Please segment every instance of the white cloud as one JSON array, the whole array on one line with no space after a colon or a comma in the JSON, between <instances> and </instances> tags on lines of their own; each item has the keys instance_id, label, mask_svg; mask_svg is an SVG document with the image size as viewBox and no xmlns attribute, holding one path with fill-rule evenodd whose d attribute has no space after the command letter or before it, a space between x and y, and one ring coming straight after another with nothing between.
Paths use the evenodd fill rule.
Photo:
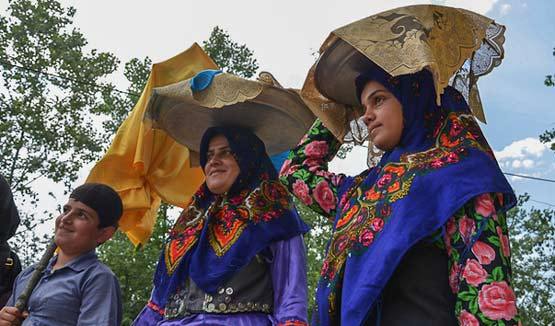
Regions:
<instances>
[{"instance_id":1,"label":"white cloud","mask_svg":"<svg viewBox=\"0 0 555 326\"><path fill-rule=\"evenodd\" d=\"M495 154L496 158L500 161L510 159L520 159L531 156L538 158L542 156L544 152L548 149L547 145L542 143L536 138L529 137L521 140L515 141L500 151L496 151Z\"/></svg>"},{"instance_id":2,"label":"white cloud","mask_svg":"<svg viewBox=\"0 0 555 326\"><path fill-rule=\"evenodd\" d=\"M505 167L509 167L509 166L516 169L519 168L523 168L530 169L534 167L536 167L536 162L530 159L518 160L520 159L516 159L509 163L509 161L503 163L502 166Z\"/></svg>"},{"instance_id":3,"label":"white cloud","mask_svg":"<svg viewBox=\"0 0 555 326\"><path fill-rule=\"evenodd\" d=\"M529 168L527 169L534 167L535 163L533 160L527 159L523 161L522 162L522 166L525 168Z\"/></svg>"},{"instance_id":4,"label":"white cloud","mask_svg":"<svg viewBox=\"0 0 555 326\"><path fill-rule=\"evenodd\" d=\"M511 8L512 8L510 4L502 4L500 7L500 16L502 17L506 15L510 12Z\"/></svg>"}]
</instances>

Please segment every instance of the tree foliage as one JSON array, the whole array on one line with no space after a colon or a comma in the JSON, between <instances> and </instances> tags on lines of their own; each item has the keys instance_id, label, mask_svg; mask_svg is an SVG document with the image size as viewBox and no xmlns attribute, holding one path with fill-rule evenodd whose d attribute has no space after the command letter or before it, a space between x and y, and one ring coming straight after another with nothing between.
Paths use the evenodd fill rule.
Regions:
<instances>
[{"instance_id":1,"label":"tree foliage","mask_svg":"<svg viewBox=\"0 0 555 326\"><path fill-rule=\"evenodd\" d=\"M542 134L539 136L541 142L546 143L546 144L551 143L551 150L554 151L555 151L555 128L550 129L552 130L547 130Z\"/></svg>"},{"instance_id":2,"label":"tree foliage","mask_svg":"<svg viewBox=\"0 0 555 326\"><path fill-rule=\"evenodd\" d=\"M0 16L0 112L0 153L3 163L0 167L0 171L11 185L20 208L27 207L31 209L21 211L22 224L14 242L25 263L29 263L41 247L41 240L34 231L36 227L52 217L52 212L36 213L38 194L33 184L34 180L49 181L63 184L67 189L77 179L79 170L86 164L98 158L108 134L96 127L95 121L104 115L106 94L102 91L114 87L102 80L117 69L119 60L112 54L95 50L86 50L87 40L72 24L75 11L72 7L64 8L57 1L39 0L10 0L6 16Z\"/></svg>"},{"instance_id":3,"label":"tree foliage","mask_svg":"<svg viewBox=\"0 0 555 326\"><path fill-rule=\"evenodd\" d=\"M315 300L314 301L321 268L324 260L328 241L331 237L332 231L332 223L324 217L316 213L295 198L295 203L300 215L310 228L310 230L304 237L305 242L307 249L307 268L308 272L307 276L308 284L308 303L309 317L314 309Z\"/></svg>"},{"instance_id":4,"label":"tree foliage","mask_svg":"<svg viewBox=\"0 0 555 326\"><path fill-rule=\"evenodd\" d=\"M254 57L254 53L244 44L240 45L232 40L229 34L224 30L216 26L212 31L208 40L203 42L203 48L208 54L223 71L247 78L252 77L256 72L258 68L257 60Z\"/></svg>"},{"instance_id":5,"label":"tree foliage","mask_svg":"<svg viewBox=\"0 0 555 326\"><path fill-rule=\"evenodd\" d=\"M150 295L152 288L152 280L158 259L162 250L166 235L171 223L168 219L168 206L163 204L158 212L157 221L152 235L147 246L139 248L134 247L123 232L117 232L111 240L99 247L98 252L100 259L108 265L117 276L122 290L122 297L124 304L122 325L130 325L134 319L145 305Z\"/></svg>"},{"instance_id":6,"label":"tree foliage","mask_svg":"<svg viewBox=\"0 0 555 326\"><path fill-rule=\"evenodd\" d=\"M106 133L113 135L127 116L139 99L148 79L151 70L152 62L148 56L141 60L135 57L124 65L124 75L130 84L125 92L118 91L112 87L104 88L103 91L104 101L102 109L109 118L103 121L103 128Z\"/></svg>"},{"instance_id":7,"label":"tree foliage","mask_svg":"<svg viewBox=\"0 0 555 326\"><path fill-rule=\"evenodd\" d=\"M524 208L524 204L528 201L529 195L519 196L519 204L509 212L508 217L511 239L512 262L514 283L515 290L518 300L519 311L524 325L553 325L555 313L555 211L551 209Z\"/></svg>"},{"instance_id":8,"label":"tree foliage","mask_svg":"<svg viewBox=\"0 0 555 326\"><path fill-rule=\"evenodd\" d=\"M76 180L80 169L87 164L95 161L109 144L108 140L115 132L138 100L147 80L152 63L149 58L131 60L125 64L124 75L131 84L126 91L118 90L113 84L103 81L118 68L119 60L112 54L95 50L85 51L87 40L73 24L75 8L65 8L57 1L40 0L36 1L16 0L10 3L6 17L0 16L0 63L2 67L0 95L0 152L4 158L0 171L9 180L21 206L30 207L29 212L22 211L22 227L14 243L26 266L39 257L47 237L40 238L35 231L38 226L54 216L51 212L33 213L38 205L38 192L32 187L35 180L48 180L65 185L66 189ZM168 207L163 205L152 237L148 245L135 250L123 234L119 233L99 249L100 256L112 269L120 280L124 302L124 324L129 324L148 300L152 286L152 277L169 224L167 213ZM232 41L226 32L216 26L204 45L207 51L224 70L245 77L250 77L259 69L251 50Z\"/></svg>"}]
</instances>

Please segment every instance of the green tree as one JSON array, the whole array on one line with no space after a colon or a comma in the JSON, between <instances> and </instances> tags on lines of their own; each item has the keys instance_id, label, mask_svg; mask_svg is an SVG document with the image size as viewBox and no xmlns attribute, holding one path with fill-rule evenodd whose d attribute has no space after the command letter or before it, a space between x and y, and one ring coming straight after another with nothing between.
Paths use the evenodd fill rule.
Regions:
<instances>
[{"instance_id":1,"label":"green tree","mask_svg":"<svg viewBox=\"0 0 555 326\"><path fill-rule=\"evenodd\" d=\"M52 212L35 213L38 207L38 194L32 182L41 179L63 184L67 189L77 179L79 170L86 164L98 158L108 134L95 126L95 121L105 116L105 101L113 95L104 92L114 86L102 81L117 69L118 59L112 54L95 50L85 51L87 43L85 38L73 24L75 9L62 7L57 1L41 0L12 0L9 4L6 14L0 16L0 112L0 154L4 163L0 165L0 171L11 185L20 208L25 207L30 208L21 211L22 225L13 243L27 265L41 250L41 240L34 231L36 227L52 217Z\"/></svg>"},{"instance_id":2,"label":"green tree","mask_svg":"<svg viewBox=\"0 0 555 326\"><path fill-rule=\"evenodd\" d=\"M550 129L552 130L547 130L542 134L540 136L540 141L547 144L551 142L551 150L554 151L555 151L555 128Z\"/></svg>"},{"instance_id":3,"label":"green tree","mask_svg":"<svg viewBox=\"0 0 555 326\"><path fill-rule=\"evenodd\" d=\"M555 210L549 209L524 208L524 204L530 199L528 195L519 196L518 205L509 212L508 217L511 238L512 264L515 291L518 299L518 306L523 325L537 326L544 325L553 325L555 312Z\"/></svg>"},{"instance_id":4,"label":"green tree","mask_svg":"<svg viewBox=\"0 0 555 326\"><path fill-rule=\"evenodd\" d=\"M152 62L148 56L141 60L135 57L125 64L124 69L124 75L130 84L125 92L119 91L111 86L103 89L103 96L105 100L102 107L102 111L106 113L109 118L103 121L103 130L109 135L113 135L127 116L139 99L148 79L151 70Z\"/></svg>"},{"instance_id":5,"label":"green tree","mask_svg":"<svg viewBox=\"0 0 555 326\"><path fill-rule=\"evenodd\" d=\"M315 301L315 296L318 283L320 276L320 272L324 259L328 241L331 237L332 231L332 224L324 217L316 213L295 198L295 204L303 220L310 226L310 230L304 237L305 242L307 249L307 261L308 301L308 306L309 316L311 316L314 309Z\"/></svg>"},{"instance_id":6,"label":"green tree","mask_svg":"<svg viewBox=\"0 0 555 326\"><path fill-rule=\"evenodd\" d=\"M139 248L135 248L123 232L118 232L112 239L101 246L98 251L100 259L108 265L117 276L122 290L122 297L124 304L122 325L130 325L134 319L145 305L150 295L152 287L152 280L158 259L164 244L166 234L171 223L167 217L168 205L163 204L158 212L157 221L152 235L147 246Z\"/></svg>"},{"instance_id":7,"label":"green tree","mask_svg":"<svg viewBox=\"0 0 555 326\"><path fill-rule=\"evenodd\" d=\"M168 205L162 204L158 212L157 219L152 235L147 246L135 248L124 233L118 231L111 240L102 245L98 250L99 258L112 269L118 278L122 292L123 308L123 316L122 325L130 325L134 319L144 306L150 295L152 287L152 279L161 250L165 239L165 235L170 225L168 218ZM124 75L130 84L123 96L110 96L111 89L104 89L105 96L111 100L104 103L110 118L103 122L104 129L110 134L114 134L137 102L147 81L151 70L152 62L149 57L142 60L135 58L126 63L124 69Z\"/></svg>"},{"instance_id":8,"label":"green tree","mask_svg":"<svg viewBox=\"0 0 555 326\"><path fill-rule=\"evenodd\" d=\"M247 78L252 77L256 72L258 68L257 60L254 57L254 53L244 44L241 45L233 41L228 33L224 30L216 26L212 31L208 40L203 42L203 48L208 54L223 71Z\"/></svg>"}]
</instances>

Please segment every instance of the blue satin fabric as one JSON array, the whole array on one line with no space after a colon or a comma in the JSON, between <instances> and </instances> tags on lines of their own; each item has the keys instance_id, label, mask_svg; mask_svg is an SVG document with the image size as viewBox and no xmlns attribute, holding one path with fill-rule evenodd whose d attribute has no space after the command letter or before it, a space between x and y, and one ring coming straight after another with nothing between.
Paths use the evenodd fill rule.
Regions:
<instances>
[{"instance_id":1,"label":"blue satin fabric","mask_svg":"<svg viewBox=\"0 0 555 326\"><path fill-rule=\"evenodd\" d=\"M213 195L204 183L196 193L192 205L200 211L204 212L204 218L205 222L202 230L197 236L196 242L183 256L176 269L170 274L163 251L154 278L154 288L151 299L153 303L162 308L165 307L168 297L189 277L202 289L208 293L214 293L221 284L227 280L236 272L252 260L257 253L264 252L271 243L288 239L307 232L309 228L300 218L289 196L287 196L287 206L285 210L276 203L263 213L270 213L274 212L278 215L269 220L265 220L259 216L253 216L246 221L247 225L234 243L222 256L218 256L214 251L209 241L208 226L215 221L215 216L211 216L208 208L217 200L221 201L228 206L229 212L240 206L245 207L246 203L242 201L238 203L232 200L238 198L243 198L260 186L262 180L274 181L278 182L277 173L266 153L264 144L258 137L248 130L237 127L212 127L207 130L203 136L200 148L200 164L205 167L207 161L206 156L209 142L215 135L224 135L228 141L240 168L240 173L229 191L223 195ZM186 240L187 236L170 233L169 241L177 239ZM256 217L258 222L252 222Z\"/></svg>"},{"instance_id":2,"label":"blue satin fabric","mask_svg":"<svg viewBox=\"0 0 555 326\"><path fill-rule=\"evenodd\" d=\"M209 87L212 82L214 77L223 72L220 70L213 70L207 69L209 70L204 70L198 73L191 79L189 85L191 89L193 92L197 92L202 91Z\"/></svg>"},{"instance_id":3,"label":"blue satin fabric","mask_svg":"<svg viewBox=\"0 0 555 326\"><path fill-rule=\"evenodd\" d=\"M330 319L328 312L330 294L334 291L339 294L336 303L340 312L340 324L345 325L359 325L364 322L369 312L376 303L383 289L407 250L419 241L443 226L452 215L469 200L482 193L501 193L505 195L505 210L515 205L515 197L513 191L492 155L491 150L477 124L472 128L483 151L471 146L464 148L466 155L457 163L444 166L423 174L416 174L409 194L391 205L392 210L381 232L377 233L373 242L365 251L350 255L343 266L342 277L336 286L321 278L317 291L317 311L313 317L313 325L332 325L339 321ZM393 78L378 66L356 79L356 84L359 95L366 82L373 80L380 82L402 103L404 126L400 144L392 150L384 154L377 168L365 171L364 181L358 186L362 193L371 188L384 173L382 168L388 164L399 162L402 155L422 152L435 147L434 128L452 112L470 114L469 107L459 92L449 86L441 97L441 106L437 105L432 75L426 70L413 74ZM354 178L349 177L339 189L338 199L353 186ZM336 223L343 215L341 207L337 210ZM348 205L352 205L358 199L352 197Z\"/></svg>"},{"instance_id":4,"label":"blue satin fabric","mask_svg":"<svg viewBox=\"0 0 555 326\"><path fill-rule=\"evenodd\" d=\"M280 171L289 153L289 150L276 154L270 157L272 163L276 171Z\"/></svg>"}]
</instances>

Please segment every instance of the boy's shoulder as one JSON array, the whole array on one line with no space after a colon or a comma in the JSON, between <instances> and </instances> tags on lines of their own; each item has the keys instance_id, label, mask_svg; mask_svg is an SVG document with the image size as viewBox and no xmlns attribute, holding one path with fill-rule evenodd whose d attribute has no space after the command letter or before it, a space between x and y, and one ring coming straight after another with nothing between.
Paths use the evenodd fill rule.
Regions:
<instances>
[{"instance_id":1,"label":"boy's shoulder","mask_svg":"<svg viewBox=\"0 0 555 326\"><path fill-rule=\"evenodd\" d=\"M116 277L113 271L106 264L102 262L94 252L90 253L91 252L84 254L83 261L78 265L82 265L80 267L88 273L95 275L103 275L107 276Z\"/></svg>"},{"instance_id":2,"label":"boy's shoulder","mask_svg":"<svg viewBox=\"0 0 555 326\"><path fill-rule=\"evenodd\" d=\"M98 259L97 258L94 264L91 264L90 268L93 269L94 273L99 274L106 274L115 277L115 273L111 270L111 268L104 263Z\"/></svg>"}]
</instances>

